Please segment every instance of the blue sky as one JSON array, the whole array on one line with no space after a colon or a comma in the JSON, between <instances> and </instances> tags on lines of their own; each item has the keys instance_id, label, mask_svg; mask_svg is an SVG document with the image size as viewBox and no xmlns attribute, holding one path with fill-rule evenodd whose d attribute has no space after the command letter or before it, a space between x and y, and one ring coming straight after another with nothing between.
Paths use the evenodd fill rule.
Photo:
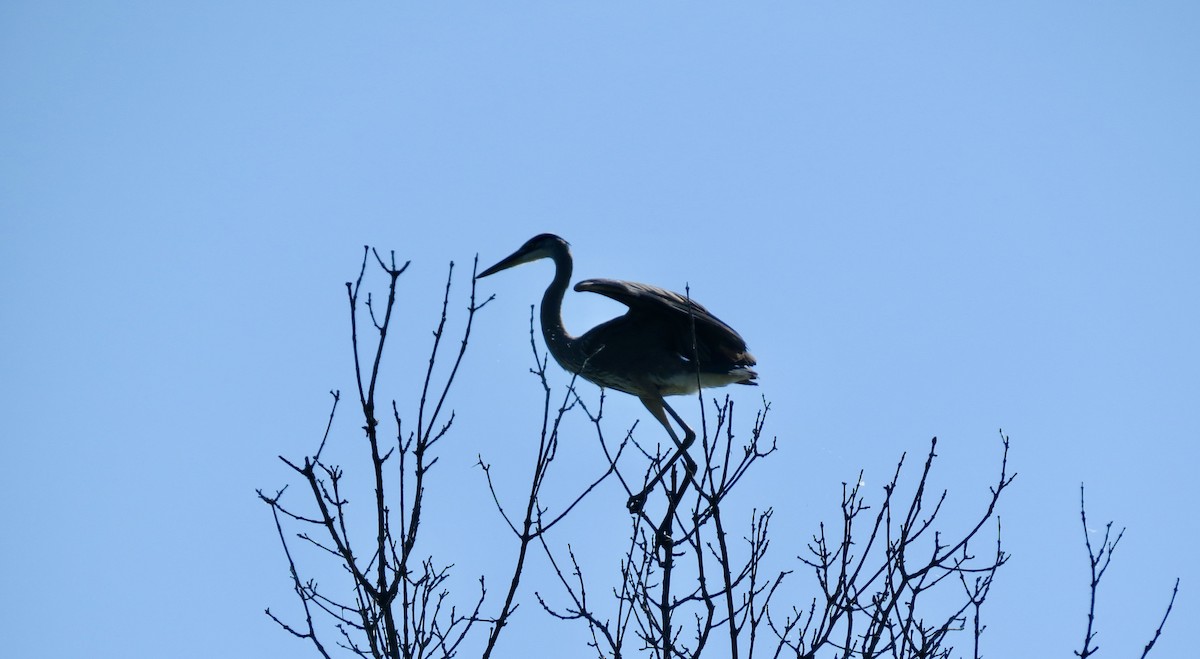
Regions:
<instances>
[{"instance_id":1,"label":"blue sky","mask_svg":"<svg viewBox=\"0 0 1200 659\"><path fill-rule=\"evenodd\" d=\"M760 362L761 389L731 392L748 413L761 393L774 405L768 428L782 448L743 489L745 505L776 506L774 565L790 569L819 521L834 519L841 484L865 468L867 488L880 486L901 453L922 454L931 436L940 437L938 480L963 512L982 503L999 455L998 428L1012 437L1011 467L1020 474L1000 510L1010 560L989 599L988 656L1069 655L1084 634L1087 572L1077 508L1079 482L1087 482L1091 520L1128 526L1098 603L1101 656L1130 656L1150 638L1177 575L1183 589L1154 657L1184 657L1198 616L1194 482L1200 409L1197 291L1200 286L1200 8L1188 2L832 3L433 3L6 2L0 10L0 266L3 270L3 445L7 526L0 548L0 654L7 656L294 656L307 650L272 626L260 610L296 611L270 517L253 492L288 482L276 455L300 456L320 439L330 388L352 389L343 282L355 275L363 243L414 261L402 284L405 325L396 335L388 394L409 406L449 262L491 264L540 231L558 232L574 245L577 278L613 277L684 289L743 333ZM463 588L503 568L504 552L475 539L503 531L494 513L450 505L487 495L474 456L492 461L515 496L533 450L540 403L526 343L528 316L551 272L541 263L481 282L498 299L481 314L452 404L459 414L455 440L439 464L445 524L430 527L428 551L455 560ZM506 655L551 629L546 652L582 652L582 630L549 623L527 591ZM571 541L599 550L624 528L623 496L614 488L593 498ZM621 311L600 296L569 295L565 322L577 333ZM559 491L597 464L585 427L578 426ZM612 432L647 416L636 401L609 398ZM346 412L335 429L349 457L360 425ZM797 574L797 602L811 596L811 583Z\"/></svg>"}]
</instances>

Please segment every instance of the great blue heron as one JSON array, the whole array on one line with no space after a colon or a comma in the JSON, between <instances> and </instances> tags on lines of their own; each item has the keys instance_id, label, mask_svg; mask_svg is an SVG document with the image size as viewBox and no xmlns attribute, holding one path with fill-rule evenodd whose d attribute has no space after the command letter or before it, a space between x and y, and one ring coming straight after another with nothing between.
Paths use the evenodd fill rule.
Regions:
<instances>
[{"instance_id":1,"label":"great blue heron","mask_svg":"<svg viewBox=\"0 0 1200 659\"><path fill-rule=\"evenodd\" d=\"M543 295L541 307L541 326L548 350L563 368L600 386L635 395L670 434L678 450L641 492L632 496L627 504L631 512L640 512L648 494L680 455L685 455L697 435L665 401L664 396L694 393L701 387L717 387L735 383L753 385L758 374L750 368L757 363L739 334L700 305L681 295L650 285L607 279L587 279L576 284L573 290L597 292L628 306L626 314L608 321L575 338L565 330L561 314L562 302L572 274L573 265L568 243L554 234L543 234L533 237L512 254L477 275L481 278L524 263L549 257L555 264L555 276ZM667 419L667 412L682 428L685 436L681 442ZM690 472L696 469L690 457L685 457Z\"/></svg>"}]
</instances>

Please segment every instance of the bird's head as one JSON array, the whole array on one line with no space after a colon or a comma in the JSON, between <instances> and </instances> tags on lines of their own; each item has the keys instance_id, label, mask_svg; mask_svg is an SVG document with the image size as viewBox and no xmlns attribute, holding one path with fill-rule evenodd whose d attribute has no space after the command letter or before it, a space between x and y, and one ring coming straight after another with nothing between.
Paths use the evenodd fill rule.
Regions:
<instances>
[{"instance_id":1,"label":"bird's head","mask_svg":"<svg viewBox=\"0 0 1200 659\"><path fill-rule=\"evenodd\" d=\"M557 255L569 254L569 243L557 235L544 233L530 239L512 254L493 265L477 275L477 278L487 277L500 271L519 265L544 258L553 258Z\"/></svg>"}]
</instances>

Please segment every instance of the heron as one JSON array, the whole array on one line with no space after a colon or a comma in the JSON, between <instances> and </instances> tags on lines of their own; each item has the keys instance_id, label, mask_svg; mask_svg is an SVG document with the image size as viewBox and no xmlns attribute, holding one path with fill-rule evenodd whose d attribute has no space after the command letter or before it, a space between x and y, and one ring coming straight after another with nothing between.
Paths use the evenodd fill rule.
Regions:
<instances>
[{"instance_id":1,"label":"heron","mask_svg":"<svg viewBox=\"0 0 1200 659\"><path fill-rule=\"evenodd\" d=\"M630 497L627 506L631 513L640 513L649 493L682 454L690 476L696 466L686 452L696 438L695 432L668 404L664 397L694 393L701 389L735 384L756 385L755 359L740 334L702 306L685 296L651 285L610 279L589 279L578 282L573 290L599 293L629 307L627 312L574 337L565 328L560 309L572 275L573 263L568 241L549 233L533 237L513 253L477 275L479 279L522 264L548 258L555 264L554 276L543 296L540 311L541 328L547 348L562 368L597 385L636 396L670 436L677 450L642 490ZM685 435L681 441L669 422L668 413Z\"/></svg>"}]
</instances>

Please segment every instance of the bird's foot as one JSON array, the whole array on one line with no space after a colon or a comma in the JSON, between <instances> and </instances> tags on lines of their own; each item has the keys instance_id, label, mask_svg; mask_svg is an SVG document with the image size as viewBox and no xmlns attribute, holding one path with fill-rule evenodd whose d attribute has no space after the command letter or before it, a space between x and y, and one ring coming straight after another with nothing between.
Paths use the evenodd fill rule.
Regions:
<instances>
[{"instance_id":1,"label":"bird's foot","mask_svg":"<svg viewBox=\"0 0 1200 659\"><path fill-rule=\"evenodd\" d=\"M665 529L658 529L655 534L657 546L662 548L668 552L670 552L674 546L674 543L671 535L669 531Z\"/></svg>"},{"instance_id":2,"label":"bird's foot","mask_svg":"<svg viewBox=\"0 0 1200 659\"><path fill-rule=\"evenodd\" d=\"M641 513L647 500L648 492L644 491L630 497L627 503L627 508L630 513L635 515Z\"/></svg>"},{"instance_id":3,"label":"bird's foot","mask_svg":"<svg viewBox=\"0 0 1200 659\"><path fill-rule=\"evenodd\" d=\"M698 466L694 459L685 453L684 455L685 461L685 471L686 475L685 480L690 482L698 470Z\"/></svg>"}]
</instances>

